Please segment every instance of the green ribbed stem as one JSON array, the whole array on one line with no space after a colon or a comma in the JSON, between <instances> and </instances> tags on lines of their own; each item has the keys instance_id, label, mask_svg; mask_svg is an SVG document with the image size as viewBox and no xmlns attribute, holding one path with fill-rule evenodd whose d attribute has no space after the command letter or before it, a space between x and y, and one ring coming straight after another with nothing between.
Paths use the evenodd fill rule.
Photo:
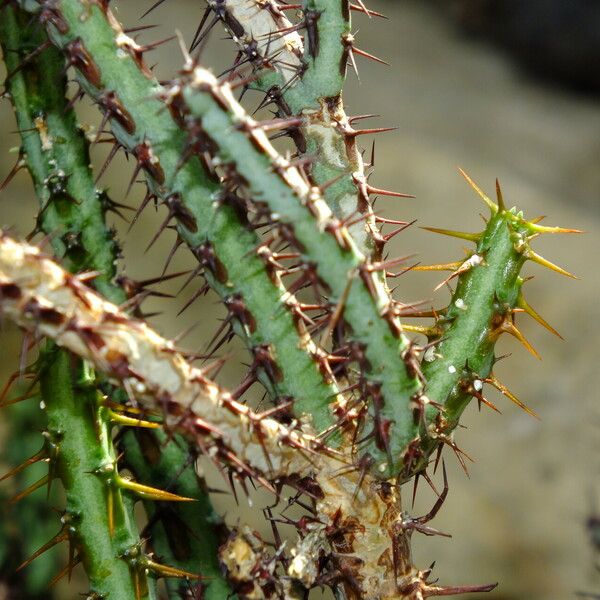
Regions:
<instances>
[{"instance_id":1,"label":"green ribbed stem","mask_svg":"<svg viewBox=\"0 0 600 600\"><path fill-rule=\"evenodd\" d=\"M63 483L67 498L67 507L63 517L64 526L68 530L75 553L81 557L92 591L111 600L129 600L155 597L153 590L148 585L144 571L136 568L124 558L132 549L141 546L129 504L123 502L120 490L110 483L111 475L115 473L116 463L108 423L99 410L95 376L83 363L66 352L55 348L50 343L42 358L44 365L41 375L41 390L48 416L48 445L53 449L52 471ZM109 504L113 502L113 522L111 529Z\"/></svg>"},{"instance_id":2,"label":"green ribbed stem","mask_svg":"<svg viewBox=\"0 0 600 600\"><path fill-rule=\"evenodd\" d=\"M523 254L515 249L515 236L527 234L527 227L507 211L498 211L490 220L478 243L474 256L481 257L482 261L458 276L456 288L449 305L437 322L441 341L435 348L431 361L424 360L423 373L427 381L426 392L428 398L445 406L446 431L451 431L457 424L462 413L474 396L470 393L465 393L464 388L488 377L492 370L495 361L494 350L499 334L498 327L505 318L511 318L511 311L517 307L522 281L519 274L526 259Z\"/></svg>"},{"instance_id":3,"label":"green ribbed stem","mask_svg":"<svg viewBox=\"0 0 600 600\"><path fill-rule=\"evenodd\" d=\"M114 244L104 223L104 214L89 169L89 158L84 138L77 129L74 113L66 110L64 93L66 82L62 72L65 59L53 48L46 49L29 64L19 70L20 61L44 42L46 36L37 24L28 27L30 16L11 7L4 7L0 30L7 70L14 73L7 82L21 134L24 156L42 206L38 226L53 235L53 245L58 255L64 258L71 269L95 269L101 274L95 279L100 291L112 290L111 280L114 273ZM42 358L41 391L48 418L48 443L57 453L51 457L51 468L62 481L67 496L66 517L72 544L84 564L93 591L126 600L139 597L154 597L143 571L135 574L121 557L128 548L141 545L136 527L119 491L115 489L111 496L115 517L113 532L108 529L109 501L106 484L93 473L108 465L116 469L108 423L98 409L94 375L66 352L48 349Z\"/></svg>"},{"instance_id":4,"label":"green ribbed stem","mask_svg":"<svg viewBox=\"0 0 600 600\"><path fill-rule=\"evenodd\" d=\"M347 65L353 43L351 32L351 13L348 0L305 0L303 8L305 22L304 55L296 66L298 74L293 74L293 66L284 61L278 65L278 48L273 51L272 68L262 70L262 59L257 60L260 78L250 86L266 93L272 92L275 99L281 98L278 104L284 116L305 116L305 123L300 126L299 136L294 136L302 155L311 157L310 174L317 185L327 184L324 196L333 213L341 219L356 217L356 212L371 212L364 176L364 168L360 151L353 136L353 130L344 111L342 93L346 77ZM256 4L257 15L249 16L236 2L234 7L226 1L208 0L240 46L248 51L247 41L264 38L253 27L259 28L272 19L272 30L276 31L282 27L270 14L268 6ZM382 243L376 244L371 235L376 229L372 217L352 225L351 231L360 251L369 255L376 251L379 256ZM244 18L233 31L230 24L243 14ZM245 36L236 35L239 26L245 30ZM263 52L270 49L269 43L259 47Z\"/></svg>"},{"instance_id":5,"label":"green ribbed stem","mask_svg":"<svg viewBox=\"0 0 600 600\"><path fill-rule=\"evenodd\" d=\"M318 222L306 205L310 200L288 183L279 172L285 168L276 164L281 157L273 158L274 149L256 147L267 142L252 140L244 130L260 125L250 123L244 115L243 110L233 99L222 94L217 101L213 94L220 94L216 80L207 71L202 71L207 83L197 81L195 72L181 83L183 100L190 115L187 123L192 131L197 123L214 145L218 159L233 166L246 184L253 198L265 203L278 221L291 227L305 262L314 266L319 277L329 288L329 301L335 304L345 297L343 318L351 327L350 340L362 344L369 367L365 367L364 377L375 386L381 386L382 404L378 409L382 422L389 421L389 457L385 449L370 440L366 450L375 458L377 471L382 474L391 476L396 474L402 466L402 454L418 433L409 399L420 389L416 378L409 373L402 356L409 342L403 335L393 332L388 321L381 314L388 306L389 299L380 286L372 295L359 273L360 269L368 270L369 263L349 239L347 249L343 249L332 233L324 231L327 219Z\"/></svg>"},{"instance_id":6,"label":"green ribbed stem","mask_svg":"<svg viewBox=\"0 0 600 600\"><path fill-rule=\"evenodd\" d=\"M422 371L427 382L425 393L430 400L444 407L440 413L435 406L427 406L430 438L423 431L425 458L441 441L448 442L464 410L473 398L489 404L483 395L483 384L489 383L516 404L531 414L536 415L494 377L493 372L496 340L504 333L509 333L519 340L528 351L540 358L515 325L515 313L520 310L527 313L551 332L557 334L526 302L521 291L524 280L519 274L526 260L531 260L567 276L572 275L536 254L530 247L530 242L542 233L577 233L577 230L541 226L535 221L527 221L516 208L506 209L498 186L498 206L469 181L491 209L491 216L484 231L477 235L454 232L444 232L450 235L475 241L477 245L475 252L457 268L457 283L449 306L440 312L429 339L438 342L430 351L423 362ZM421 461L416 469L424 467L426 462Z\"/></svg>"}]
</instances>

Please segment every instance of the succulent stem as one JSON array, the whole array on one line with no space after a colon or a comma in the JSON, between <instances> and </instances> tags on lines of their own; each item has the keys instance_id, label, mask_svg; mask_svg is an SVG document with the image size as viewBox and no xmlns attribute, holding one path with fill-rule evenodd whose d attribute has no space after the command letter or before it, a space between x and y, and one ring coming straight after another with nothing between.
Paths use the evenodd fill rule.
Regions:
<instances>
[{"instance_id":1,"label":"succulent stem","mask_svg":"<svg viewBox=\"0 0 600 600\"><path fill-rule=\"evenodd\" d=\"M220 600L231 596L231 591L219 568L217 551L222 541L218 531L225 529L220 517L212 508L205 482L196 474L194 456L189 454L187 441L177 436L169 442L165 433L159 430L134 429L125 433L123 439L126 449L125 462L138 479L181 496L194 498L194 503L155 502L146 504L149 520L148 531L152 536L154 550L160 561L175 565L184 571L201 574L204 581L196 582L181 579L167 579L167 586L173 598L178 598L196 587L202 590L202 598L206 600Z\"/></svg>"},{"instance_id":2,"label":"succulent stem","mask_svg":"<svg viewBox=\"0 0 600 600\"><path fill-rule=\"evenodd\" d=\"M308 0L304 2L302 19L298 24L305 30L304 43L295 26L288 20L275 0L250 2L243 0L208 0L210 5L238 44L245 56L251 57L259 78L250 86L261 90L276 103L282 116L300 117L300 125L294 125L291 135L297 145L300 154L310 158L310 173L316 184L323 186L323 195L333 213L340 219L349 219L362 213L365 217L349 227L359 249L364 253L380 260L385 242L376 225L370 201L362 156L356 140L361 131L354 130L343 106L342 93L349 57L355 67L353 48L354 39L351 33L350 4L345 0Z\"/></svg>"},{"instance_id":3,"label":"succulent stem","mask_svg":"<svg viewBox=\"0 0 600 600\"><path fill-rule=\"evenodd\" d=\"M112 485L111 480L116 468L116 458L113 452L109 428L98 407L95 377L84 364L65 351L49 348L43 354L44 367L41 376L41 392L47 407L48 421L47 445L52 449L52 473L63 482L67 498L67 508L62 518L64 530L72 548L70 562L77 556L83 563L90 582L91 591L102 597L129 600L136 598L153 598L154 594L143 572L139 572L124 558L130 548L137 547L140 543L128 504L123 502L120 491Z\"/></svg>"},{"instance_id":4,"label":"succulent stem","mask_svg":"<svg viewBox=\"0 0 600 600\"><path fill-rule=\"evenodd\" d=\"M505 332L516 338L530 353L539 358L538 354L516 326L515 317L518 312L527 312L547 328L556 333L525 301L521 290L524 280L519 273L528 259L535 261L529 242L542 233L537 224L526 220L518 210L505 208L499 186L497 204L493 202L467 177L468 181L490 208L491 214L484 231L477 235L437 229L431 231L476 242L476 250L464 260L450 266L451 274L444 282L456 278L457 282L449 306L440 312L428 341L435 343L426 354L422 370L427 383L425 392L430 403L427 407L429 422L428 431L435 445L439 441L448 441L448 436L458 424L461 414L473 398L495 409L483 394L484 384L489 383L529 413L536 415L493 377L493 367L496 360L494 352L496 341ZM573 233L577 231L546 227L544 233Z\"/></svg>"},{"instance_id":5,"label":"succulent stem","mask_svg":"<svg viewBox=\"0 0 600 600\"><path fill-rule=\"evenodd\" d=\"M364 257L341 222L332 216L317 187L310 187L296 168L273 148L259 123L255 122L234 99L229 84L220 84L213 75L200 67L190 68L185 78L174 83L169 93L170 101L177 106L182 106L190 132L199 131L216 165L227 164L237 172L238 179L245 182L253 198L259 203L267 206L273 220L288 228L307 268L312 269L328 289L330 303L338 306L339 316L351 326L350 341L361 345L365 358L361 366L372 399L370 409L375 429L368 443L367 451L375 459L377 471L385 476L393 476L401 470L403 455L418 433L411 406L411 397L418 392L420 385L416 375L410 372L411 353L408 340L403 334L391 300L377 274L388 267L385 263L374 263Z\"/></svg>"}]
</instances>

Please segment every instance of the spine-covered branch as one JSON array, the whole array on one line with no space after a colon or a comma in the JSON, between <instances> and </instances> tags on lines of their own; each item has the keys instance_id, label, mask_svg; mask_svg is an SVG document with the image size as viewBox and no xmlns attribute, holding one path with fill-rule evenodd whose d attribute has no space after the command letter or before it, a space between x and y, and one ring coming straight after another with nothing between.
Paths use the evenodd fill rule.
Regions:
<instances>
[{"instance_id":1,"label":"spine-covered branch","mask_svg":"<svg viewBox=\"0 0 600 600\"><path fill-rule=\"evenodd\" d=\"M63 529L52 543L67 539L72 549L68 570L72 568L75 561L81 561L89 578L91 591L97 595L124 599L154 597L154 591L148 584L146 568L142 561L144 557L130 504L124 501L117 476L116 456L113 451L109 423L99 406L95 378L79 359L73 359L68 352L52 349L44 353L43 358L46 365L41 375L41 389L48 413L47 446L50 450L51 473L63 482L67 499L67 508L62 517Z\"/></svg>"},{"instance_id":2,"label":"spine-covered branch","mask_svg":"<svg viewBox=\"0 0 600 600\"><path fill-rule=\"evenodd\" d=\"M89 269L95 272L93 286L112 302L121 303L127 299L124 291L114 283L117 246L105 222L105 211L119 209L106 194L96 189L89 163L88 142L77 125L75 115L65 96L64 60L60 52L49 44L43 28L26 13L12 7L5 7L0 35L8 71L6 85L13 103L22 141L21 156L31 174L41 206L37 227L50 236L56 253L67 261L71 270ZM77 444L78 432L85 432L86 423L77 426L80 408L72 415L79 392L78 387L64 393L73 400L64 407L50 392L71 380L62 363L67 359L49 351L49 364L43 370L42 391L51 429L65 432L66 444ZM190 531L200 524L206 529L206 506L209 497L187 476L184 481L175 478L170 482L169 491L180 497L193 497L200 501L184 507L179 503L171 504L171 512L176 514L184 524L178 540L190 539ZM77 460L70 461L59 453L56 459L61 463L65 487L89 475ZM88 420L101 422L103 430L111 431L113 423L108 412L82 393L81 403L86 403ZM162 468L168 465L173 473L188 459L185 447L172 443L166 447ZM201 561L180 563L166 547L161 554L162 560L189 573L198 573L203 565ZM123 436L126 456L131 452L140 453L132 436ZM125 525L134 527L129 534L131 547L141 544L133 522L129 521ZM80 490L66 487L69 500L68 513L72 504L82 503L75 498ZM142 479L153 484L152 469L149 464ZM160 538L165 540L174 532L166 527ZM138 575L138 584L144 583L145 572L142 568ZM113 451L106 440L95 445ZM94 547L93 540L85 540L86 551ZM210 548L210 534L203 541L205 548ZM88 517L93 520L94 506L90 505ZM83 366L73 363L72 370L84 370ZM152 511L152 502L147 500L146 507ZM90 562L83 552L83 558L86 565ZM113 560L119 560L118 553L113 553Z\"/></svg>"},{"instance_id":3,"label":"spine-covered branch","mask_svg":"<svg viewBox=\"0 0 600 600\"><path fill-rule=\"evenodd\" d=\"M290 133L297 145L300 154L311 159L310 173L315 183L324 186L324 197L335 215L341 219L355 220L350 230L360 250L379 259L387 238L380 234L369 200L370 193L395 194L384 190L378 190L368 185L361 153L357 143L359 136L388 130L388 128L354 130L351 119L345 113L342 98L348 59L356 69L355 54L376 58L355 48L351 28L350 11L354 9L372 15L380 15L343 0L308 0L304 3L301 19L294 25L282 12L287 7L272 0L265 2L258 0L209 0L209 4L239 45L244 61L237 59L234 68L249 59L260 77L251 86L266 92L268 98L277 104L281 116L292 117L299 120L290 125ZM304 43L299 31L304 30Z\"/></svg>"},{"instance_id":4,"label":"spine-covered branch","mask_svg":"<svg viewBox=\"0 0 600 600\"><path fill-rule=\"evenodd\" d=\"M61 0L41 3L24 2L28 8L40 13L40 18L47 24L50 38L65 54L69 63L76 67L82 87L94 98L109 120L118 142L137 159L138 169L146 171L153 193L163 200L171 218L176 221L179 233L202 265L206 278L229 307L231 320L255 356L254 369L274 395L284 399L294 399L298 413L313 414L315 426L322 430L332 423L329 405L337 390L331 377L320 375L319 364L324 358L306 334L301 306L291 294L286 294L277 277L272 278L264 263L257 254L258 240L250 225L241 222L236 212L237 201L204 173L200 160L186 142L186 137L158 98L161 88L143 62L144 48L126 35L105 4L91 1Z\"/></svg>"},{"instance_id":5,"label":"spine-covered branch","mask_svg":"<svg viewBox=\"0 0 600 600\"><path fill-rule=\"evenodd\" d=\"M416 600L430 596L487 591L495 586L448 588L426 583L431 571L418 571L411 563L410 538L413 532L438 533L425 525L435 514L443 501L445 492L430 514L420 518L412 518L402 511L398 487L376 480L362 470L343 465L349 457L330 451L304 426L304 431L289 429L266 414L259 414L233 400L228 392L206 378L201 371L189 365L170 343L140 321L135 321L86 287L80 280L41 255L37 248L18 243L4 235L0 239L0 306L4 315L27 329L52 338L55 342L89 361L126 389L132 399L140 402L147 410L162 411L166 426L184 434L215 460L226 462L241 477L250 475L267 485L290 476L314 476L318 488L308 487L316 503L316 518L305 525L304 535L294 551L288 572L291 578L308 586L323 583L341 582L351 597L373 600L389 597ZM321 560L329 545L336 551L324 565ZM239 566L247 557L234 555L230 566Z\"/></svg>"},{"instance_id":6,"label":"spine-covered branch","mask_svg":"<svg viewBox=\"0 0 600 600\"><path fill-rule=\"evenodd\" d=\"M134 320L85 286L79 278L63 270L32 247L19 244L4 235L0 243L0 289L4 314L26 328L36 327L38 331L86 360L124 386L130 396L138 400L150 410L162 407L166 414L166 425L185 431L185 427L190 426L189 435L205 439L206 451L253 473L249 465L273 478L295 472L304 459L301 452L323 446L313 437L289 430L275 420L261 418L205 377L201 371L190 366L168 341L161 337L143 322ZM195 416L187 420L186 411Z\"/></svg>"},{"instance_id":7,"label":"spine-covered branch","mask_svg":"<svg viewBox=\"0 0 600 600\"><path fill-rule=\"evenodd\" d=\"M423 270L447 270L451 272L440 286L456 278L457 283L448 307L436 312L437 318L432 327L422 329L432 343L430 350L426 353L422 371L426 381L426 394L431 402L428 408L430 414L429 435L434 441L451 442L447 436L455 428L464 409L473 398L496 409L483 395L484 384L490 384L518 405L531 413L492 373L496 359L494 351L496 342L504 332L516 338L530 353L539 358L538 354L516 326L515 317L518 312L526 312L551 332L557 333L526 301L522 292L523 278L520 273L525 261L531 260L567 276L572 275L542 258L531 249L530 242L543 233L578 233L578 230L542 226L535 220L528 222L516 208L506 209L500 188L497 183L497 204L491 200L465 175L469 183L484 200L490 209L491 214L484 231L477 234L437 229L431 231L474 242L477 249L463 260L451 264L417 267Z\"/></svg>"},{"instance_id":8,"label":"spine-covered branch","mask_svg":"<svg viewBox=\"0 0 600 600\"><path fill-rule=\"evenodd\" d=\"M276 152L260 124L252 119L236 101L228 84L220 84L211 73L199 67L190 66L186 76L173 84L168 93L168 101L184 115L193 143L202 144L217 170L221 165L226 178L231 169L235 171L235 180L243 183L256 202L267 207L274 222L285 229L283 235L297 246L305 263L326 286L330 303L337 306L333 317L346 322L350 330L349 341L360 349L362 370L374 428L365 450L375 459L377 471L385 476L396 475L402 468L403 455L419 434L412 407L414 395L418 399L420 384L412 365L415 360L395 312L395 307L377 274L391 267L389 263L371 261L360 252L343 223L333 215L321 196L319 188L309 185L295 166Z\"/></svg>"}]
</instances>

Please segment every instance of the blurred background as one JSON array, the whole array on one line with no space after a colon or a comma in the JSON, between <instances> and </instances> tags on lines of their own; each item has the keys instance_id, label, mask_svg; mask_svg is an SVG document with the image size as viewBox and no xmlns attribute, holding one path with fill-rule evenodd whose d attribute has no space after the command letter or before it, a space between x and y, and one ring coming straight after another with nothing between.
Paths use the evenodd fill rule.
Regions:
<instances>
[{"instance_id":1,"label":"blurred background","mask_svg":"<svg viewBox=\"0 0 600 600\"><path fill-rule=\"evenodd\" d=\"M378 113L373 126L398 125L397 131L377 137L374 185L416 194L416 200L381 199L377 208L389 217L419 222L394 240L393 255L417 254L421 263L448 262L462 257L461 243L422 231L418 225L475 231L481 224L482 206L456 170L462 167L491 195L498 176L508 205L518 205L528 216L548 215L548 223L586 230L586 235L538 240L536 250L581 277L580 281L569 280L535 265L525 267L535 278L526 285L529 302L566 338L561 342L533 322L522 319L524 332L544 357L540 363L510 340L503 340L499 352L513 355L498 365L498 377L542 416L539 422L490 392L502 415L470 407L456 441L476 461L470 465L468 479L449 454L450 496L433 526L453 535L452 539L414 537L417 564L424 567L436 560L436 574L444 584L501 582L489 600L561 600L577 597L578 592L600 593L598 566L598 514L600 510L600 386L592 381L600 353L599 285L597 277L600 171L600 4L590 0L458 0L416 1L373 1L368 7L386 14L389 20L354 18L360 47L390 62L390 68L358 60L360 83L350 71L345 96L348 114ZM163 311L151 321L164 335L173 336L196 323L183 345L200 351L213 334L223 313L213 294L195 303L179 317L174 316L195 290L191 288L177 298L148 302L146 311ZM132 231L116 219L123 246L122 268L130 277L142 278L158 274L173 241L166 232L147 254L143 251L165 215L148 209ZM178 28L189 42L205 7L190 0L169 0L142 21L159 27L141 36L144 41L162 40ZM0 196L0 223L25 236L33 227L37 206L27 174L22 171ZM121 153L100 181L117 201L138 207L145 189L139 184L124 198L132 167ZM443 307L446 291L432 292L440 276L412 273L402 278L395 296L405 301L429 300ZM0 103L0 181L13 167L19 142L9 101ZM4 322L0 347L0 387L17 366L21 335ZM202 60L217 72L230 66L235 50L216 26ZM175 41L152 53L160 79L171 78L183 61ZM231 357L218 379L232 387L243 375L244 352L234 343L227 350ZM137 0L112 6L126 26L136 26L151 3ZM0 413L0 444L25 444L10 437L11 421ZM435 498L423 485L413 511L425 514ZM226 517L231 524L251 517L227 498ZM170 269L174 272L194 266L184 249L178 251ZM79 108L83 122L97 127L100 118L85 101ZM62 583L53 598L77 598L81 589ZM94 164L101 165L108 149L99 144L94 151ZM50 592L22 592L22 598L50 598ZM3 506L2 520L23 509ZM5 538L0 539L0 553L11 553ZM248 94L248 107L256 106L261 98ZM0 489L4 495L15 492L7 482ZM0 578L0 598L9 598L3 584ZM253 525L267 531L262 518Z\"/></svg>"}]
</instances>

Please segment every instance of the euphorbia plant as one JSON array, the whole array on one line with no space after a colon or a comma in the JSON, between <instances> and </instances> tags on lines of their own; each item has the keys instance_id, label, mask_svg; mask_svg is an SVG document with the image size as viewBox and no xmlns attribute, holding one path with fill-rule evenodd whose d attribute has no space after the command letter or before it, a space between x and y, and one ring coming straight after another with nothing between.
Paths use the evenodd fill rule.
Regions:
<instances>
[{"instance_id":1,"label":"euphorbia plant","mask_svg":"<svg viewBox=\"0 0 600 600\"><path fill-rule=\"evenodd\" d=\"M359 119L345 115L341 92L348 67L361 58L380 60L357 47L349 25L352 11L379 17L362 4L316 0L298 6L266 2L211 1L191 48L203 45L207 26L222 22L238 47L234 66L219 78L183 47L183 68L167 82L158 83L143 59L147 50L123 30L106 3L88 0L42 0L4 3L0 33L7 70L6 88L14 107L22 141L18 166L28 168L41 204L35 232L45 233L55 258L4 233L0 240L0 300L3 314L31 333L27 340L41 347L32 371L38 383L49 422L37 460L47 460L50 472L32 490L60 479L67 495L60 532L46 547L67 540L71 550L65 574L82 561L90 582L89 598L154 598L156 577L172 578L166 589L170 597L304 598L313 587L330 586L340 597L360 599L421 598L492 590L494 585L446 587L431 582L430 570L414 566L411 554L412 533L439 534L430 525L449 491L443 467L443 489L429 514L415 518L403 509L399 485L435 470L446 445L463 461L453 433L471 399L495 408L484 396L484 385L491 384L521 407L527 409L493 374L496 339L508 332L534 352L515 324L516 312L526 312L553 330L524 300L522 267L528 259L570 276L532 250L531 241L540 234L576 231L541 225L505 203L498 185L494 202L464 175L490 210L482 233L434 231L476 243L475 250L459 262L417 268L451 271L444 283L456 282L450 305L443 309L417 310L391 298L386 278L407 267L405 258L388 259L385 244L409 224L375 214L371 202L376 195L405 196L370 184L357 140L387 129L354 129ZM151 243L171 224L178 233L175 249L186 244L199 264L188 277L205 279L198 295L212 287L228 310L212 350L237 334L250 354L250 369L237 388L227 391L145 321L140 308L150 284L172 276L163 272L152 282L137 282L117 274L118 244L105 222L106 213L125 207L97 188L89 159L89 141L77 123L72 104L82 95L90 96L103 114L100 135L136 161L132 183L143 173L148 191L136 215L151 201L164 205L165 217ZM267 509L266 519L296 526L297 540L288 546L276 536L274 549L243 523L228 532L193 466L200 455L215 463L228 481L262 486L279 499L288 485L306 514L296 521ZM261 106L273 105L274 119L253 119L235 95L251 88L265 94ZM259 411L244 403L246 391L256 382L263 386L272 405ZM149 522L140 533L132 516L135 499L142 499ZM294 156L281 153L275 140L288 134L296 145ZM66 66L81 87L72 99L66 98ZM404 324L405 317L432 317L429 326Z\"/></svg>"}]
</instances>

